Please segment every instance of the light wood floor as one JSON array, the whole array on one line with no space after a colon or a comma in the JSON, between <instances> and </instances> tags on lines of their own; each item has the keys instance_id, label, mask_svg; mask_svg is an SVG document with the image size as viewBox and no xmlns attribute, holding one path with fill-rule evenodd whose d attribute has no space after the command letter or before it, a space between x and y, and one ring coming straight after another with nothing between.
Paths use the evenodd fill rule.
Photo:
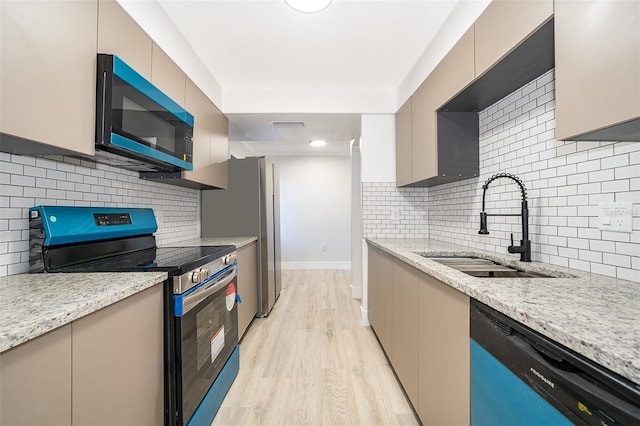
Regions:
<instances>
[{"instance_id":1,"label":"light wood floor","mask_svg":"<svg viewBox=\"0 0 640 426\"><path fill-rule=\"evenodd\" d=\"M264 319L255 319L242 340L240 350L240 371L212 425L415 425L419 424L371 329L360 325L360 304L350 296L350 271L284 271L281 295L270 315Z\"/></svg>"}]
</instances>

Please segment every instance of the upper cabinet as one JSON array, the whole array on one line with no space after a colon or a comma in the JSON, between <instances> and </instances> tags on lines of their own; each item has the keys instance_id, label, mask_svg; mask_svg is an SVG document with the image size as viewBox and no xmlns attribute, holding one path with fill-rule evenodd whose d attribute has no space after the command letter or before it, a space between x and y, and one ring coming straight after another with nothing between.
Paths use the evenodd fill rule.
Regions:
<instances>
[{"instance_id":1,"label":"upper cabinet","mask_svg":"<svg viewBox=\"0 0 640 426\"><path fill-rule=\"evenodd\" d=\"M483 74L502 59L538 28L552 18L554 12L553 0L527 0L523 1L503 0L494 0L477 20L475 24L475 75L479 76Z\"/></svg>"},{"instance_id":2,"label":"upper cabinet","mask_svg":"<svg viewBox=\"0 0 640 426\"><path fill-rule=\"evenodd\" d=\"M553 0L530 0L518 1L494 0L473 25L460 39L411 97L411 161L407 160L407 137L397 142L397 186L431 186L474 177L479 173L479 144L478 111L486 108L552 68L554 64L553 39ZM396 116L397 126L402 126L404 113L401 109ZM406 169L411 169L411 179L407 178ZM397 129L401 136L403 130Z\"/></svg>"},{"instance_id":3,"label":"upper cabinet","mask_svg":"<svg viewBox=\"0 0 640 426\"><path fill-rule=\"evenodd\" d=\"M21 154L74 153L93 155L95 138L96 42L98 5L96 1L41 2L20 1L1 1L0 54L2 61L2 71L0 75L0 147L3 151Z\"/></svg>"},{"instance_id":4,"label":"upper cabinet","mask_svg":"<svg viewBox=\"0 0 640 426\"><path fill-rule=\"evenodd\" d=\"M396 114L396 181L399 186L405 185L412 182L412 155L411 124L412 98L409 98Z\"/></svg>"},{"instance_id":5,"label":"upper cabinet","mask_svg":"<svg viewBox=\"0 0 640 426\"><path fill-rule=\"evenodd\" d=\"M118 56L126 63L148 80L152 80L152 55L153 43L151 39L123 9L115 0L98 0L98 38L97 47L98 53L113 54Z\"/></svg>"},{"instance_id":6,"label":"upper cabinet","mask_svg":"<svg viewBox=\"0 0 640 426\"><path fill-rule=\"evenodd\" d=\"M153 43L152 48L151 65L151 82L180 106L188 110L185 105L186 87L186 76L182 70L178 67L162 49Z\"/></svg>"},{"instance_id":7,"label":"upper cabinet","mask_svg":"<svg viewBox=\"0 0 640 426\"><path fill-rule=\"evenodd\" d=\"M556 102L556 138L562 140L581 140L640 141L640 1L618 1L614 2L602 0L586 1L555 0Z\"/></svg>"}]
</instances>

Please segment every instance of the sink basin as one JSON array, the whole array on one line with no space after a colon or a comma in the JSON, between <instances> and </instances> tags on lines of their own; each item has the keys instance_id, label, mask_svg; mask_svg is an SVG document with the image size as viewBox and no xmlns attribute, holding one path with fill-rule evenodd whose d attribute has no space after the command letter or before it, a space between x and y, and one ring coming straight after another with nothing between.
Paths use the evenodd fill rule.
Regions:
<instances>
[{"instance_id":1,"label":"sink basin","mask_svg":"<svg viewBox=\"0 0 640 426\"><path fill-rule=\"evenodd\" d=\"M555 277L537 272L525 271L503 265L493 261L476 257L452 257L430 256L422 254L421 255L431 260L462 272L474 277L491 278L555 278Z\"/></svg>"}]
</instances>

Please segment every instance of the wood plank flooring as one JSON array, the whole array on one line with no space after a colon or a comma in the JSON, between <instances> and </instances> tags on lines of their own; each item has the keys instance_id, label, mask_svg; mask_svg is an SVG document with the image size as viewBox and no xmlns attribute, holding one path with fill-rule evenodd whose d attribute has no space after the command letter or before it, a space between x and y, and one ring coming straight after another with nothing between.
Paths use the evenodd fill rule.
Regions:
<instances>
[{"instance_id":1,"label":"wood plank flooring","mask_svg":"<svg viewBox=\"0 0 640 426\"><path fill-rule=\"evenodd\" d=\"M225 399L212 425L415 425L419 424L371 329L360 325L360 304L350 296L350 271L315 270L311 271L284 271L281 295L268 318L254 320L246 333L240 347L240 372Z\"/></svg>"}]
</instances>

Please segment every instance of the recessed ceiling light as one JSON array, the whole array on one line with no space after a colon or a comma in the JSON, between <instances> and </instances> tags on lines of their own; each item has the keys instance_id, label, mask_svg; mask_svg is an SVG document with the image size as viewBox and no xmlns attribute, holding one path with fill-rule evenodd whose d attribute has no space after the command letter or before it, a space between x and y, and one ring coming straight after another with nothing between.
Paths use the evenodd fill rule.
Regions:
<instances>
[{"instance_id":1,"label":"recessed ceiling light","mask_svg":"<svg viewBox=\"0 0 640 426\"><path fill-rule=\"evenodd\" d=\"M300 12L307 13L313 13L318 12L328 7L332 0L285 0L286 3L293 9Z\"/></svg>"},{"instance_id":2,"label":"recessed ceiling light","mask_svg":"<svg viewBox=\"0 0 640 426\"><path fill-rule=\"evenodd\" d=\"M326 145L327 145L327 141L323 140L314 140L309 142L310 146L315 147L322 147Z\"/></svg>"}]
</instances>

